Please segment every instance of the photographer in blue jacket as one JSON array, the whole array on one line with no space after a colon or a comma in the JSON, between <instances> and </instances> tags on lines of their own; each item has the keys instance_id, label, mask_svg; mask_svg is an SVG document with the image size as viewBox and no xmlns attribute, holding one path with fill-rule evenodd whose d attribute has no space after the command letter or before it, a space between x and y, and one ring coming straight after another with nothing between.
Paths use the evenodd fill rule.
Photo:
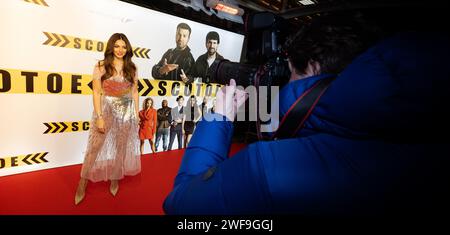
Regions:
<instances>
[{"instance_id":1,"label":"photographer in blue jacket","mask_svg":"<svg viewBox=\"0 0 450 235\"><path fill-rule=\"evenodd\" d=\"M238 107L245 102L246 94L237 89L233 80L218 92L216 112L200 122L185 152L173 189L164 202L164 209L167 214L281 214L320 215L372 215L434 211L446 201L449 182L446 168L449 161L448 139L439 138L433 131L448 128L448 124L438 120L445 120L444 107L448 107L450 73L447 67L447 58L450 53L449 34L430 32L411 32L399 33L379 41L373 31L359 16L324 16L304 26L292 37L287 46L287 54L292 75L289 83L279 93L280 115L285 115L298 98L319 81L331 77L335 78L319 100L309 116L293 138L255 142L229 158L228 154L233 132L233 123Z\"/></svg>"}]
</instances>

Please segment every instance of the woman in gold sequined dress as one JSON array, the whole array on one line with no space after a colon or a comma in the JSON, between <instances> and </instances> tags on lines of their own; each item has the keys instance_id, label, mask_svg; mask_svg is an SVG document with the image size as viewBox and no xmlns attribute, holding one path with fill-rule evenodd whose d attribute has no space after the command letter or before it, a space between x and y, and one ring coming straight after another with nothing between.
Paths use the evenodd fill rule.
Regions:
<instances>
[{"instance_id":1,"label":"woman in gold sequined dress","mask_svg":"<svg viewBox=\"0 0 450 235\"><path fill-rule=\"evenodd\" d=\"M93 98L94 110L88 142L83 165L81 171L81 177L77 189L75 197L75 204L79 204L84 198L88 180L94 182L111 180L110 191L114 197L118 191L119 187L118 181L126 175L137 175L141 170L141 166L139 150L138 119L139 108L138 101L139 97L137 88L138 82L138 78L136 66L130 59L133 55L132 48L126 36L120 33L114 33L108 41L104 55L104 59L96 64L93 73Z\"/></svg>"}]
</instances>

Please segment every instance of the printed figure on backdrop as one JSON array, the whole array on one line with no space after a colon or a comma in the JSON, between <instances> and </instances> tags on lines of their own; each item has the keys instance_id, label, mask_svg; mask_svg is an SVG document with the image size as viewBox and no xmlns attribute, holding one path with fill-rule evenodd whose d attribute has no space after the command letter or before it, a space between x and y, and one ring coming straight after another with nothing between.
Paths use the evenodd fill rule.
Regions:
<instances>
[{"instance_id":1,"label":"printed figure on backdrop","mask_svg":"<svg viewBox=\"0 0 450 235\"><path fill-rule=\"evenodd\" d=\"M179 23L176 29L176 47L172 49L167 50L164 54L159 62L153 66L152 71L152 75L154 79L168 80L181 81L187 84L192 83L194 79L193 74L192 76L195 61L187 44L189 41L191 33L191 29L189 25L185 23Z\"/></svg>"},{"instance_id":2,"label":"printed figure on backdrop","mask_svg":"<svg viewBox=\"0 0 450 235\"><path fill-rule=\"evenodd\" d=\"M157 128L155 146L156 144L156 151L158 148L159 144L162 138L163 146L163 151L167 151L168 147L168 142L170 127L171 113L171 109L168 105L168 101L163 99L162 103L162 107L161 108L157 110Z\"/></svg>"},{"instance_id":3,"label":"printed figure on backdrop","mask_svg":"<svg viewBox=\"0 0 450 235\"><path fill-rule=\"evenodd\" d=\"M225 58L217 52L220 41L220 38L218 33L214 31L210 31L206 36L205 46L207 50L206 53L198 57L195 63L195 70L194 77L201 77L201 82L208 83L215 83L214 79L211 75L212 72L214 72L219 62Z\"/></svg>"},{"instance_id":4,"label":"printed figure on backdrop","mask_svg":"<svg viewBox=\"0 0 450 235\"><path fill-rule=\"evenodd\" d=\"M182 127L184 138L184 148L186 148L190 140L195 129L196 123L200 120L202 116L201 112L202 112L197 102L196 98L193 94L188 101L184 110L182 125Z\"/></svg>"},{"instance_id":5,"label":"printed figure on backdrop","mask_svg":"<svg viewBox=\"0 0 450 235\"><path fill-rule=\"evenodd\" d=\"M207 105L208 101L208 97L206 95L203 99L203 100L200 107L201 109L201 113L202 117L203 117L205 113L206 113L208 108Z\"/></svg>"},{"instance_id":6,"label":"printed figure on backdrop","mask_svg":"<svg viewBox=\"0 0 450 235\"><path fill-rule=\"evenodd\" d=\"M171 150L175 137L176 136L177 136L178 144L178 149L182 149L182 139L183 131L182 127L184 108L183 106L184 102L184 97L182 96L178 96L176 100L177 102L177 106L173 108L172 108L171 112L170 127L170 138L168 150Z\"/></svg>"},{"instance_id":7,"label":"printed figure on backdrop","mask_svg":"<svg viewBox=\"0 0 450 235\"><path fill-rule=\"evenodd\" d=\"M216 99L213 99L212 103L212 107L209 109L208 109L207 113L215 114L213 113L215 113L216 105Z\"/></svg>"},{"instance_id":8,"label":"printed figure on backdrop","mask_svg":"<svg viewBox=\"0 0 450 235\"><path fill-rule=\"evenodd\" d=\"M155 134L156 130L157 122L157 114L156 109L153 108L153 99L149 97L145 99L143 105L143 110L139 111L140 127L139 131L140 145L140 150L141 156L143 153L144 143L145 139L149 141L152 152L152 154L156 152L154 143L153 138Z\"/></svg>"},{"instance_id":9,"label":"printed figure on backdrop","mask_svg":"<svg viewBox=\"0 0 450 235\"><path fill-rule=\"evenodd\" d=\"M137 88L138 80L137 68L131 59L133 55L132 48L129 41L123 33L115 33L109 38L104 55L104 59L95 64L93 75L93 104L94 108L92 122L85 156L81 171L81 178L78 185L75 197L75 204L79 204L84 199L88 181L96 182L110 180L110 191L113 196L117 194L119 187L119 181L127 175L137 175L141 170L141 166L139 150L139 137L138 133L139 127L139 106L138 101L139 97Z\"/></svg>"}]
</instances>

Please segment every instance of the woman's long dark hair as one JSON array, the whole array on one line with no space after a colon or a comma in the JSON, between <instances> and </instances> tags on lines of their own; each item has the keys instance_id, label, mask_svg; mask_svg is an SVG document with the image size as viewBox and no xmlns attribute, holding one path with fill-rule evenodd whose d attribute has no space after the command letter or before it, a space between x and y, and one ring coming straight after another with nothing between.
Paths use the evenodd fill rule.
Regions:
<instances>
[{"instance_id":1,"label":"woman's long dark hair","mask_svg":"<svg viewBox=\"0 0 450 235\"><path fill-rule=\"evenodd\" d=\"M131 83L134 83L134 78L136 74L136 68L135 64L131 60L133 53L131 45L129 41L125 35L121 33L114 33L109 39L107 43L106 49L104 53L104 58L101 65L99 61L99 66L103 65L105 69L105 74L101 78L102 82L117 73L113 64L114 58L114 45L117 40L123 40L126 45L126 52L123 58L123 77Z\"/></svg>"}]
</instances>

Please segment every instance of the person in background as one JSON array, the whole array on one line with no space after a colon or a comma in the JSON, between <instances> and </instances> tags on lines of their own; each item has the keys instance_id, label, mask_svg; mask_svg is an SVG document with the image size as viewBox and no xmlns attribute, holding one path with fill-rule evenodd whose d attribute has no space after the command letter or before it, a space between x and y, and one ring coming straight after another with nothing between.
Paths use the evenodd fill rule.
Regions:
<instances>
[{"instance_id":1,"label":"person in background","mask_svg":"<svg viewBox=\"0 0 450 235\"><path fill-rule=\"evenodd\" d=\"M209 108L207 113L211 113L214 114L215 113L216 105L216 99L213 99L212 103L212 107L210 109Z\"/></svg>"},{"instance_id":2,"label":"person in background","mask_svg":"<svg viewBox=\"0 0 450 235\"><path fill-rule=\"evenodd\" d=\"M195 61L190 51L188 44L191 34L191 29L189 25L185 23L179 23L176 29L176 48L170 49L164 54L159 62L153 66L152 70L152 74L153 78L162 80L166 80L181 81L184 83L188 84L193 82L194 78L192 75Z\"/></svg>"},{"instance_id":3,"label":"person in background","mask_svg":"<svg viewBox=\"0 0 450 235\"><path fill-rule=\"evenodd\" d=\"M212 83L217 82L211 77L211 73L215 70L219 62L225 58L217 52L220 42L220 38L218 33L214 31L210 31L206 36L205 46L207 50L205 54L199 56L195 63L195 72L194 76L202 78L201 82L206 83Z\"/></svg>"},{"instance_id":4,"label":"person in background","mask_svg":"<svg viewBox=\"0 0 450 235\"><path fill-rule=\"evenodd\" d=\"M195 127L197 123L201 118L202 117L200 108L197 103L196 97L193 94L188 101L184 109L184 113L182 123L182 127L184 138L184 147L185 149L190 140L195 129Z\"/></svg>"},{"instance_id":5,"label":"person in background","mask_svg":"<svg viewBox=\"0 0 450 235\"><path fill-rule=\"evenodd\" d=\"M204 114L208 111L207 102L208 104L208 97L205 96L203 99L203 100L200 107L201 109L201 114L203 118Z\"/></svg>"},{"instance_id":6,"label":"person in background","mask_svg":"<svg viewBox=\"0 0 450 235\"><path fill-rule=\"evenodd\" d=\"M144 142L146 140L148 140L153 154L154 153L156 152L154 143L153 139L156 131L157 121L157 116L156 111L153 107L153 99L149 97L144 100L143 104L143 108L144 109L139 112L140 124L139 134L140 140L140 151L141 155L143 154Z\"/></svg>"},{"instance_id":7,"label":"person in background","mask_svg":"<svg viewBox=\"0 0 450 235\"><path fill-rule=\"evenodd\" d=\"M163 151L167 151L168 147L168 141L170 129L171 109L168 105L168 101L163 99L162 103L162 107L161 108L157 110L157 126L156 141L155 146L156 144L156 150L157 150L161 139L162 137L163 147Z\"/></svg>"},{"instance_id":8,"label":"person in background","mask_svg":"<svg viewBox=\"0 0 450 235\"><path fill-rule=\"evenodd\" d=\"M171 124L170 131L170 138L168 150L171 150L176 135L178 142L178 149L182 149L182 141L183 131L182 126L184 111L184 106L183 108L184 101L184 97L182 96L178 96L176 100L177 102L177 106L171 109L171 117L170 126Z\"/></svg>"}]
</instances>

